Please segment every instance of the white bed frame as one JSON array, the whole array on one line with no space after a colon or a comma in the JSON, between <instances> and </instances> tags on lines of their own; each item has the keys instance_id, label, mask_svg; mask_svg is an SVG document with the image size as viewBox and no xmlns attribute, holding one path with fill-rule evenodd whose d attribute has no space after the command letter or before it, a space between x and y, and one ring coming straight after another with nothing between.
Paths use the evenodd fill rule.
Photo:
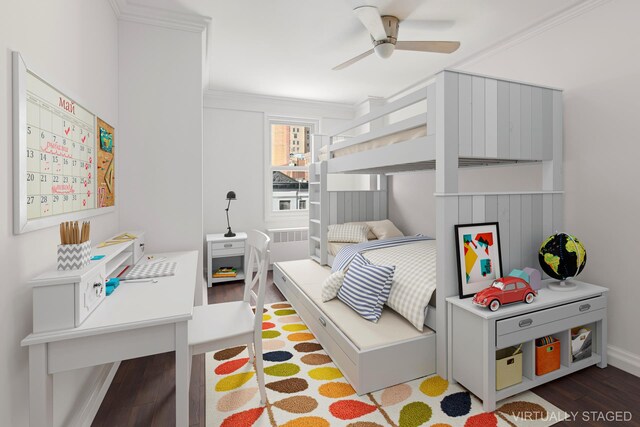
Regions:
<instances>
[{"instance_id":1,"label":"white bed frame","mask_svg":"<svg viewBox=\"0 0 640 427\"><path fill-rule=\"evenodd\" d=\"M417 170L435 169L436 228L438 253L437 264L436 320L437 340L437 374L447 379L447 318L445 298L458 294L458 285L454 235L454 224L499 221L500 227L503 271L537 265L537 247L545 237L563 228L563 114L562 91L558 89L444 69L425 87L370 112L327 135L314 135L312 147L314 162L310 169L310 257L321 264L331 264L332 258L327 251L327 229L330 224L387 218L387 204L386 173ZM488 166L506 163L525 163L542 162L542 190L533 192L489 193L458 193L458 168L468 166ZM424 124L428 126L426 136L358 153L333 158L332 153L342 148L363 143ZM370 173L377 184L372 191L327 191L327 175L333 173ZM378 126L388 115L426 100L428 112L388 125ZM341 135L368 124L372 130L356 137L345 139ZM328 146L329 157L327 161L317 162L320 148Z\"/></svg>"}]
</instances>

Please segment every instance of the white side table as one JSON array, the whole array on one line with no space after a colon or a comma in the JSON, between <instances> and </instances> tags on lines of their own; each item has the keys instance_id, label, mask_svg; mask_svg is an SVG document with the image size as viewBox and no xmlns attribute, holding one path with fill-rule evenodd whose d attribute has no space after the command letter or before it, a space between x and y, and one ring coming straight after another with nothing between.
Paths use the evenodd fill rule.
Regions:
<instances>
[{"instance_id":1,"label":"white side table","mask_svg":"<svg viewBox=\"0 0 640 427\"><path fill-rule=\"evenodd\" d=\"M224 234L206 234L207 248L207 282L209 288L214 284L233 281L244 280L245 248L245 243L248 235L244 232L237 232L235 237L224 237ZM235 267L237 270L237 276L233 277L215 278L213 276L214 272L221 267Z\"/></svg>"},{"instance_id":2,"label":"white side table","mask_svg":"<svg viewBox=\"0 0 640 427\"><path fill-rule=\"evenodd\" d=\"M472 298L447 297L448 333L448 376L450 383L458 382L483 401L483 409L488 412L495 410L498 401L592 365L602 368L607 367L607 288L574 280L577 285L576 290L561 292L548 290L545 284L532 304L515 303L502 307L495 312L472 304ZM523 362L523 382L496 391L496 351L508 347L522 344ZM559 369L540 376L535 374L535 339L551 335L561 343L561 365ZM571 355L571 328L588 325L593 334L592 356L578 361L573 361Z\"/></svg>"}]
</instances>

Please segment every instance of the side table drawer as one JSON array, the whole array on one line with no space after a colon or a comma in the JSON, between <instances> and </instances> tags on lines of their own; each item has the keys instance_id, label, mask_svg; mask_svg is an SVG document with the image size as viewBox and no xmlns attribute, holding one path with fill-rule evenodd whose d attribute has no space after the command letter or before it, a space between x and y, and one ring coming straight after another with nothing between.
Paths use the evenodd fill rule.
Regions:
<instances>
[{"instance_id":1,"label":"side table drawer","mask_svg":"<svg viewBox=\"0 0 640 427\"><path fill-rule=\"evenodd\" d=\"M231 241L229 242L219 242L211 243L211 251L210 256L216 258L216 257L239 256L244 255L245 249L245 241Z\"/></svg>"},{"instance_id":2,"label":"side table drawer","mask_svg":"<svg viewBox=\"0 0 640 427\"><path fill-rule=\"evenodd\" d=\"M599 296L597 297L579 301L559 306L498 321L496 323L496 335L499 336L532 328L559 320L592 312L606 307L606 296Z\"/></svg>"},{"instance_id":3,"label":"side table drawer","mask_svg":"<svg viewBox=\"0 0 640 427\"><path fill-rule=\"evenodd\" d=\"M245 241L231 241L229 242L215 242L211 243L211 249L214 250L225 250L238 249L242 249L244 250L245 245Z\"/></svg>"},{"instance_id":4,"label":"side table drawer","mask_svg":"<svg viewBox=\"0 0 640 427\"><path fill-rule=\"evenodd\" d=\"M533 327L502 335L496 336L496 348L500 349L529 341L548 335L568 330L579 326L593 323L606 318L606 309L590 310L584 314L565 318Z\"/></svg>"},{"instance_id":5,"label":"side table drawer","mask_svg":"<svg viewBox=\"0 0 640 427\"><path fill-rule=\"evenodd\" d=\"M600 296L583 300L502 320L496 321L496 348L502 348L535 339L547 335L598 321L606 317L606 296Z\"/></svg>"}]
</instances>

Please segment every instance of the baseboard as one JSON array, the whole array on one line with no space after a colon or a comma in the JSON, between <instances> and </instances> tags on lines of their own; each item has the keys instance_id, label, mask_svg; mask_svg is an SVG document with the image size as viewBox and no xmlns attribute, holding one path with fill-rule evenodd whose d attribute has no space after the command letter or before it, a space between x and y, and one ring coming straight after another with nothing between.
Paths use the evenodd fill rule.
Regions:
<instances>
[{"instance_id":1,"label":"baseboard","mask_svg":"<svg viewBox=\"0 0 640 427\"><path fill-rule=\"evenodd\" d=\"M634 375L640 377L640 356L629 352L615 346L608 345L608 363L618 368Z\"/></svg>"},{"instance_id":2,"label":"baseboard","mask_svg":"<svg viewBox=\"0 0 640 427\"><path fill-rule=\"evenodd\" d=\"M120 361L102 366L91 391L80 409L69 425L80 427L90 427L108 390L121 362Z\"/></svg>"}]
</instances>

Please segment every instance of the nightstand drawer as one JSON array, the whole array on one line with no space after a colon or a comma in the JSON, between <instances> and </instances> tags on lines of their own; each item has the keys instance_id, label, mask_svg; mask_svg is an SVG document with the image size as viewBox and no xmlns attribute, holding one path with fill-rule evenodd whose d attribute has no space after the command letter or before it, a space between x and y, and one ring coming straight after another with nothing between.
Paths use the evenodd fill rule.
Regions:
<instances>
[{"instance_id":1,"label":"nightstand drawer","mask_svg":"<svg viewBox=\"0 0 640 427\"><path fill-rule=\"evenodd\" d=\"M232 241L228 242L211 242L211 249L214 251L234 251L240 250L244 251L245 243L244 241Z\"/></svg>"},{"instance_id":2,"label":"nightstand drawer","mask_svg":"<svg viewBox=\"0 0 640 427\"><path fill-rule=\"evenodd\" d=\"M519 331L525 330L566 318L577 316L601 309L606 307L606 296L600 296L583 300L534 312L519 316L496 321L496 335L499 336Z\"/></svg>"}]
</instances>

